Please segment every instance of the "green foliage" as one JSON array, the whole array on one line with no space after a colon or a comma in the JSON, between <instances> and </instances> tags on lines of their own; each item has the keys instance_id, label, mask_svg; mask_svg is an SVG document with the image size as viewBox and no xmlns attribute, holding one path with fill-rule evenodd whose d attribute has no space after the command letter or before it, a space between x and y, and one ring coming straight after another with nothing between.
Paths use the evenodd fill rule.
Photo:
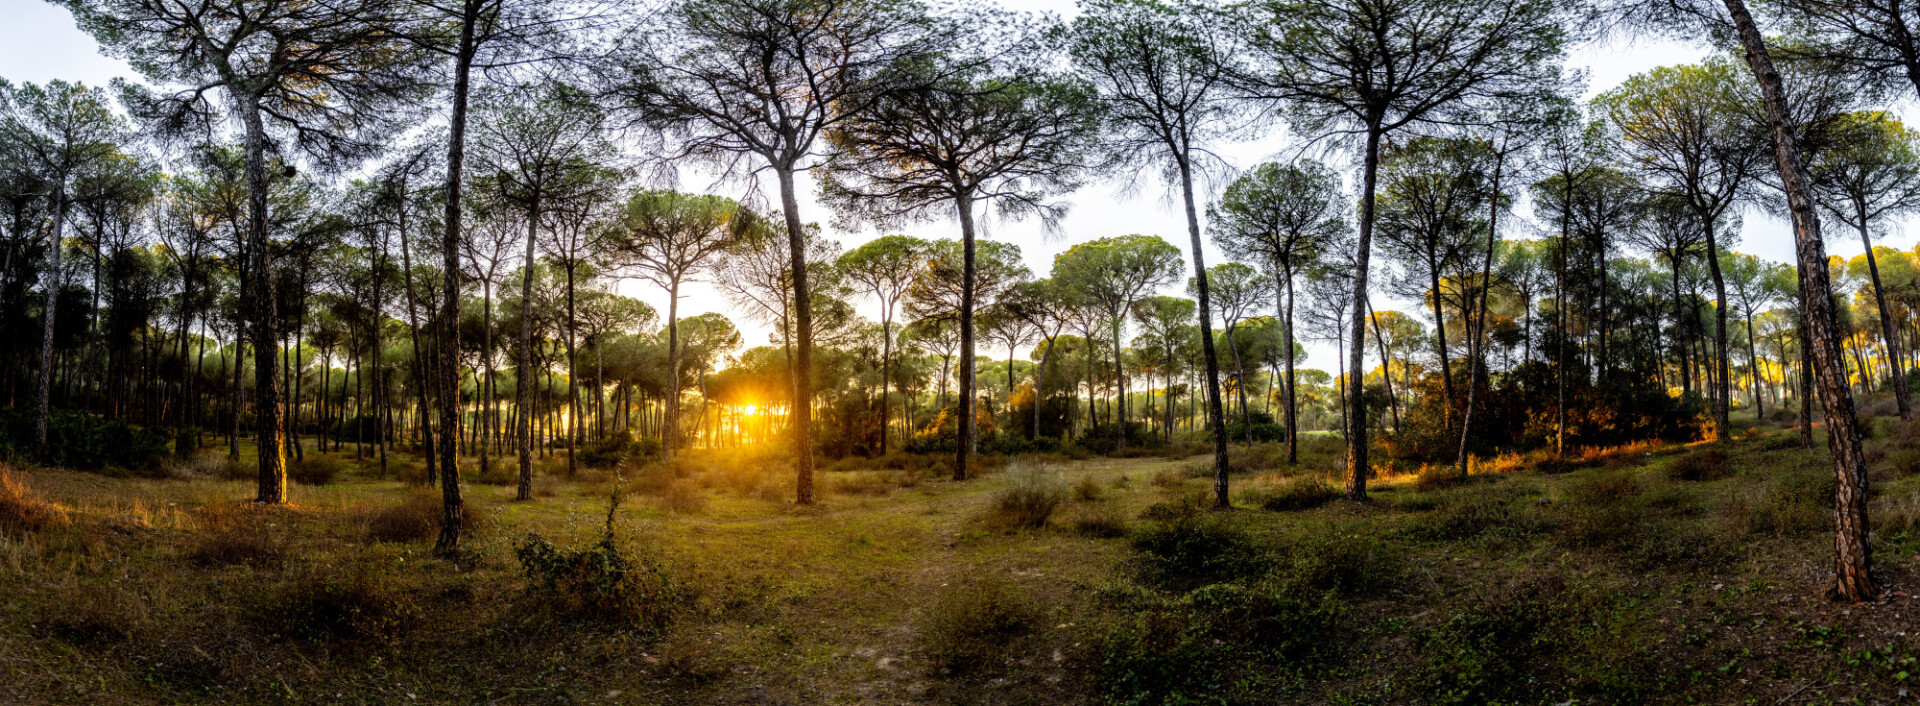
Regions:
<instances>
[{"instance_id":1,"label":"green foliage","mask_svg":"<svg viewBox=\"0 0 1920 706\"><path fill-rule=\"evenodd\" d=\"M288 581L277 596L260 606L256 613L258 622L281 636L330 643L362 642L371 645L382 645L402 636L422 623L424 613L412 596L394 586L392 579L363 567L345 576L329 571L305 572Z\"/></svg>"},{"instance_id":2,"label":"green foliage","mask_svg":"<svg viewBox=\"0 0 1920 706\"><path fill-rule=\"evenodd\" d=\"M295 461L290 464L287 473L288 477L300 485L320 486L329 484L343 471L345 464L337 459L316 454L314 457Z\"/></svg>"},{"instance_id":3,"label":"green foliage","mask_svg":"<svg viewBox=\"0 0 1920 706\"><path fill-rule=\"evenodd\" d=\"M1174 587L1191 587L1261 575L1272 559L1259 550L1247 533L1226 521L1206 514L1190 506L1184 506L1171 517L1152 522L1134 535L1134 547L1145 553L1141 568L1142 577L1151 585Z\"/></svg>"},{"instance_id":4,"label":"green foliage","mask_svg":"<svg viewBox=\"0 0 1920 706\"><path fill-rule=\"evenodd\" d=\"M1006 485L993 494L991 520L997 525L1011 529L1028 530L1044 527L1053 514L1067 499L1067 489L1058 471L1047 467L1023 466L1008 473Z\"/></svg>"},{"instance_id":5,"label":"green foliage","mask_svg":"<svg viewBox=\"0 0 1920 706\"><path fill-rule=\"evenodd\" d=\"M1668 475L1676 480L1693 481L1709 481L1723 479L1730 474L1725 453L1721 449L1709 447L1684 455L1674 461L1668 468Z\"/></svg>"},{"instance_id":6,"label":"green foliage","mask_svg":"<svg viewBox=\"0 0 1920 706\"><path fill-rule=\"evenodd\" d=\"M530 589L544 599L545 605L564 616L576 619L613 622L647 631L657 631L670 623L680 606L681 598L678 587L661 566L651 561L634 557L620 548L609 533L590 546L574 549L559 547L537 533L529 533L515 543L515 554L529 582Z\"/></svg>"},{"instance_id":7,"label":"green foliage","mask_svg":"<svg viewBox=\"0 0 1920 706\"><path fill-rule=\"evenodd\" d=\"M169 439L166 433L133 425L123 420L106 418L80 411L53 410L49 418L47 444L44 450L35 449L35 410L24 407L0 408L0 456L30 459L47 465L78 469L147 471L158 467L169 455Z\"/></svg>"},{"instance_id":8,"label":"green foliage","mask_svg":"<svg viewBox=\"0 0 1920 706\"><path fill-rule=\"evenodd\" d=\"M1549 575L1483 591L1466 606L1449 612L1440 622L1414 630L1414 645L1427 660L1412 690L1441 704L1516 704L1565 701L1570 694L1594 693L1629 702L1654 684L1655 666L1632 650L1633 638L1619 634L1621 617L1613 599L1604 593L1569 586L1563 578Z\"/></svg>"},{"instance_id":9,"label":"green foliage","mask_svg":"<svg viewBox=\"0 0 1920 706\"><path fill-rule=\"evenodd\" d=\"M1317 476L1299 476L1274 485L1260 502L1260 508L1271 511L1295 511L1319 507L1341 496L1341 491Z\"/></svg>"},{"instance_id":10,"label":"green foliage","mask_svg":"<svg viewBox=\"0 0 1920 706\"><path fill-rule=\"evenodd\" d=\"M1329 663L1338 656L1346 609L1340 601L1326 596L1298 595L1271 584L1218 583L1171 595L1126 585L1108 590L1106 598L1119 615L1104 624L1092 644L1103 690L1113 702L1128 704L1193 704L1269 700L1288 679Z\"/></svg>"},{"instance_id":11,"label":"green foliage","mask_svg":"<svg viewBox=\"0 0 1920 706\"><path fill-rule=\"evenodd\" d=\"M615 433L603 439L589 442L579 451L578 462L583 466L594 468L604 468L611 467L626 459L633 458L650 459L658 456L660 451L660 442L656 439L636 441L627 433ZM650 445L643 442L652 442Z\"/></svg>"},{"instance_id":12,"label":"green foliage","mask_svg":"<svg viewBox=\"0 0 1920 706\"><path fill-rule=\"evenodd\" d=\"M983 671L1012 654L1010 643L1024 636L1041 617L1041 612L1023 598L1022 592L996 576L990 574L957 583L941 592L927 608L921 619L921 639L927 652L946 670L962 674Z\"/></svg>"}]
</instances>

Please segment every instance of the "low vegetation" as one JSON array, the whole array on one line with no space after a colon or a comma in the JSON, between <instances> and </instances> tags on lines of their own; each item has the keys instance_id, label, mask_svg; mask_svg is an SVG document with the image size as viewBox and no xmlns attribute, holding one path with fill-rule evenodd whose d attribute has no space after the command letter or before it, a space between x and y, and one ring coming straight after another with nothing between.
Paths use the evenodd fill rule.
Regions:
<instances>
[{"instance_id":1,"label":"low vegetation","mask_svg":"<svg viewBox=\"0 0 1920 706\"><path fill-rule=\"evenodd\" d=\"M1539 455L1481 459L1470 476L1417 467L1377 477L1374 503L1347 502L1324 477L1338 465L1337 447L1289 467L1271 444L1236 451L1235 510L1210 511L1209 480L1187 472L1198 459L990 458L990 472L963 484L946 481L937 457L846 460L822 472L822 504L799 509L775 491L783 466L769 449L682 453L672 461L632 458L565 476L565 463L542 464L535 502L512 502L514 486L469 486L468 551L449 561L429 554L439 517L438 492L379 474L377 460L308 453L338 472L285 508L245 503L251 480L226 481L204 457L180 462L192 470L147 479L26 467L0 473L0 574L19 588L0 633L0 658L11 666L0 699L12 703L624 702L678 704L831 703L1191 704L1208 703L1644 704L1893 701L1910 678L1920 646L1906 633L1907 596L1848 608L1814 599L1829 579L1831 474L1821 451L1777 442L1794 431L1767 425L1737 440L1701 445L1650 445L1577 453L1561 464ZM1911 577L1920 543L1920 482L1889 452L1875 466L1875 547L1883 580L1899 586Z\"/></svg>"}]
</instances>

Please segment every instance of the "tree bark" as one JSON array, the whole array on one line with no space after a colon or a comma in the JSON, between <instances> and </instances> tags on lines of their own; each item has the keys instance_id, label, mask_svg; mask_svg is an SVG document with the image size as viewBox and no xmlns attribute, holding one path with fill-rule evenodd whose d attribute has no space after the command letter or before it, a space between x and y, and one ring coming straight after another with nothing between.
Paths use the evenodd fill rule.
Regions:
<instances>
[{"instance_id":1,"label":"tree bark","mask_svg":"<svg viewBox=\"0 0 1920 706\"><path fill-rule=\"evenodd\" d=\"M1835 583L1829 593L1832 598L1853 602L1873 601L1880 594L1873 575L1867 511L1868 483L1859 430L1838 345L1825 250L1808 174L1787 114L1783 83L1767 51L1766 43L1743 0L1724 0L1745 49L1745 57L1761 88L1778 169L1786 191L1795 235L1802 311L1805 317L1828 430L1836 478Z\"/></svg>"},{"instance_id":2,"label":"tree bark","mask_svg":"<svg viewBox=\"0 0 1920 706\"><path fill-rule=\"evenodd\" d=\"M64 175L55 197L56 219L50 236L49 267L46 302L43 314L43 337L41 351L35 433L36 450L43 454L47 449L54 363L53 352L58 296L62 283L62 240L69 209Z\"/></svg>"},{"instance_id":3,"label":"tree bark","mask_svg":"<svg viewBox=\"0 0 1920 706\"><path fill-rule=\"evenodd\" d=\"M480 19L482 0L465 0L456 56L447 159L447 175L444 226L442 242L443 298L436 357L437 377L441 385L439 441L443 511L435 551L445 557L459 553L463 502L457 456L459 383L458 366L459 249L462 236L462 201L464 146L468 107L469 77L473 57L477 49L475 42L475 25Z\"/></svg>"},{"instance_id":4,"label":"tree bark","mask_svg":"<svg viewBox=\"0 0 1920 706\"><path fill-rule=\"evenodd\" d=\"M259 460L257 503L280 504L287 500L286 475L277 360L278 306L267 214L269 182L264 162L266 142L257 96L245 96L240 107L245 125L246 179L249 190L249 242L252 276L252 324L249 328L255 350L257 448Z\"/></svg>"},{"instance_id":5,"label":"tree bark","mask_svg":"<svg viewBox=\"0 0 1920 706\"><path fill-rule=\"evenodd\" d=\"M812 317L805 245L805 231L798 212L797 194L791 162L774 164L779 176L780 193L787 231L793 284L795 329L791 338L794 343L794 357L792 362L793 394L790 410L792 440L795 445L796 504L807 505L815 502L813 442L811 411L812 389Z\"/></svg>"},{"instance_id":6,"label":"tree bark","mask_svg":"<svg viewBox=\"0 0 1920 706\"><path fill-rule=\"evenodd\" d=\"M1229 465L1226 434L1219 380L1219 368L1211 324L1211 303L1193 186L1189 154L1183 150L1177 156L1180 173L1183 200L1194 267L1199 321L1207 387L1207 412L1214 443L1214 509L1222 510L1231 508L1229 493Z\"/></svg>"},{"instance_id":7,"label":"tree bark","mask_svg":"<svg viewBox=\"0 0 1920 706\"><path fill-rule=\"evenodd\" d=\"M975 405L975 342L974 319L976 264L975 226L970 195L962 193L955 200L962 237L963 265L959 315L960 337L960 363L958 372L957 429L955 456L952 479L959 482L968 479L977 431Z\"/></svg>"},{"instance_id":8,"label":"tree bark","mask_svg":"<svg viewBox=\"0 0 1920 706\"><path fill-rule=\"evenodd\" d=\"M1360 223L1356 245L1351 327L1351 348L1345 352L1349 357L1348 367L1357 372L1363 366L1368 288L1368 272L1372 233L1375 217L1375 202L1381 133L1377 120L1369 121L1363 168ZM1364 502L1367 498L1366 484L1369 466L1364 405L1360 403L1363 392L1363 383L1355 372L1347 379L1348 395L1354 401L1343 411L1348 417L1347 432L1348 498Z\"/></svg>"},{"instance_id":9,"label":"tree bark","mask_svg":"<svg viewBox=\"0 0 1920 706\"><path fill-rule=\"evenodd\" d=\"M1903 420L1912 420L1908 382L1904 364L1899 352L1898 339L1887 303L1868 228L1864 206L1859 209L1858 229L1865 250L1872 287L1875 296L1882 336L1887 349L1886 354L1891 374L1898 411Z\"/></svg>"}]
</instances>

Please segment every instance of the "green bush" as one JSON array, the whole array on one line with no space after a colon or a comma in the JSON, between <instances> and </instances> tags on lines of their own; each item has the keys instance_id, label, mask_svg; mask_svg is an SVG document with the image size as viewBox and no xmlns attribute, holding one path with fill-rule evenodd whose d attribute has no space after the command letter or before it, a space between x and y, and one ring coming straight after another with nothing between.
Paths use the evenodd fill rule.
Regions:
<instances>
[{"instance_id":1,"label":"green bush","mask_svg":"<svg viewBox=\"0 0 1920 706\"><path fill-rule=\"evenodd\" d=\"M1023 599L1020 592L994 576L988 575L957 584L942 592L929 606L923 616L920 633L924 648L943 668L958 673L982 671L997 659L1005 659L1009 653L1008 644L1026 634L1040 617L1040 611Z\"/></svg>"},{"instance_id":2,"label":"green bush","mask_svg":"<svg viewBox=\"0 0 1920 706\"><path fill-rule=\"evenodd\" d=\"M1261 503L1263 509L1271 511L1293 511L1317 508L1340 497L1340 491L1320 478L1312 476L1302 476L1277 484Z\"/></svg>"},{"instance_id":3,"label":"green bush","mask_svg":"<svg viewBox=\"0 0 1920 706\"><path fill-rule=\"evenodd\" d=\"M1213 584L1173 596L1138 588L1122 587L1111 597L1117 616L1102 625L1093 642L1102 687L1113 704L1273 703L1277 687L1291 677L1328 664L1338 658L1345 612L1341 603L1322 597L1300 597L1272 585Z\"/></svg>"},{"instance_id":4,"label":"green bush","mask_svg":"<svg viewBox=\"0 0 1920 706\"><path fill-rule=\"evenodd\" d=\"M1687 481L1710 481L1724 479L1729 475L1726 454L1718 448L1705 448L1683 456L1672 463L1668 469L1668 474L1672 479Z\"/></svg>"},{"instance_id":5,"label":"green bush","mask_svg":"<svg viewBox=\"0 0 1920 706\"><path fill-rule=\"evenodd\" d=\"M1270 557L1259 551L1245 531L1186 506L1187 510L1168 520L1155 521L1135 535L1133 545L1146 554L1141 568L1143 577L1155 585L1189 588L1261 575L1270 564Z\"/></svg>"},{"instance_id":6,"label":"green bush","mask_svg":"<svg viewBox=\"0 0 1920 706\"><path fill-rule=\"evenodd\" d=\"M161 431L135 426L123 420L109 419L78 411L55 410L50 414L46 444L43 449L35 443L36 410L22 407L0 409L0 456L29 458L46 465L88 470L119 469L146 471L157 468L170 455L168 435Z\"/></svg>"},{"instance_id":7,"label":"green bush","mask_svg":"<svg viewBox=\"0 0 1920 706\"><path fill-rule=\"evenodd\" d=\"M1403 565L1402 557L1390 545L1366 535L1330 529L1307 534L1284 552L1284 568L1275 574L1303 588L1351 596L1380 594L1398 583Z\"/></svg>"},{"instance_id":8,"label":"green bush","mask_svg":"<svg viewBox=\"0 0 1920 706\"><path fill-rule=\"evenodd\" d=\"M611 467L628 458L649 458L659 455L659 443L655 439L651 449L643 449L641 442L636 442L625 433L617 433L604 439L586 444L579 452L578 461L580 465L593 468L602 468Z\"/></svg>"},{"instance_id":9,"label":"green bush","mask_svg":"<svg viewBox=\"0 0 1920 706\"><path fill-rule=\"evenodd\" d=\"M333 643L346 642L387 643L405 634L420 623L423 613L411 596L393 587L390 582L364 567L344 577L330 572L316 571L300 575L288 582L279 595L259 607L257 621L281 636Z\"/></svg>"},{"instance_id":10,"label":"green bush","mask_svg":"<svg viewBox=\"0 0 1920 706\"><path fill-rule=\"evenodd\" d=\"M544 598L546 606L569 618L617 623L650 631L662 629L670 623L680 603L679 591L670 576L657 563L632 557L619 548L610 533L591 546L575 549L558 547L538 533L529 533L515 544L515 553L530 584L530 589Z\"/></svg>"},{"instance_id":11,"label":"green bush","mask_svg":"<svg viewBox=\"0 0 1920 706\"><path fill-rule=\"evenodd\" d=\"M287 473L289 478L302 485L319 486L330 484L343 470L344 464L339 460L317 455L311 458L295 461L290 464Z\"/></svg>"},{"instance_id":12,"label":"green bush","mask_svg":"<svg viewBox=\"0 0 1920 706\"><path fill-rule=\"evenodd\" d=\"M1028 530L1044 527L1054 512L1066 501L1067 491L1057 471L1041 467L1026 467L1008 474L1007 485L995 492L992 498L991 520L997 525L1011 529Z\"/></svg>"}]
</instances>

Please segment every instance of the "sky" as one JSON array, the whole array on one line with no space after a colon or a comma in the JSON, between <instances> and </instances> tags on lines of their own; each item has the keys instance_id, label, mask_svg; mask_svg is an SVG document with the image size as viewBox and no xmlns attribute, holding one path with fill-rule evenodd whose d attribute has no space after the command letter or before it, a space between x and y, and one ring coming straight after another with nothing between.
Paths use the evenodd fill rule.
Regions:
<instances>
[{"instance_id":1,"label":"sky","mask_svg":"<svg viewBox=\"0 0 1920 706\"><path fill-rule=\"evenodd\" d=\"M1188 239L1176 192L1150 180L1126 194L1116 182L1093 182L1065 198L1072 208L1056 234L1044 233L1036 222L1005 222L982 218L985 238L1016 243L1035 276L1045 276L1054 256L1078 242L1101 237L1130 234L1159 235L1187 252ZM72 16L62 7L37 0L0 0L0 77L16 83L65 79L103 87L114 78L139 79L125 63L103 55L93 39L76 28ZM1696 62L1708 54L1706 46L1648 39L1577 48L1571 53L1568 68L1586 73L1588 97L1601 93L1637 73L1658 67ZM1783 219L1749 210L1736 250L1783 262L1792 261L1792 233ZM741 326L746 347L768 343L768 329L732 311L716 291L701 282L683 287L682 316L718 311ZM1289 145L1284 135L1276 134L1216 149L1236 169L1246 169L1283 155ZM815 199L812 181L802 178L801 219L827 226L826 231L848 250L882 234L871 229L846 233L831 227L832 213ZM1072 0L1002 1L1011 9L1044 11L1070 18L1075 12ZM667 296L657 288L635 280L619 284L620 293L646 300L664 314ZM949 219L894 230L926 238L958 238L958 226ZM1862 253L1861 244L1850 233L1828 230L1829 253L1849 257ZM1308 367L1336 370L1335 352L1331 343L1308 342ZM1880 244L1909 249L1915 244L1914 229L1900 228L1881 237ZM1502 234L1506 237L1532 237L1534 226L1523 221ZM1398 308L1413 313L1414 301L1375 301L1376 309ZM1208 266L1225 261L1218 249L1207 243L1203 255ZM695 191L707 187L705 180L691 176L677 187ZM878 305L865 300L857 303L862 313L877 320ZM1184 296L1185 277L1163 293ZM1182 272L1191 272L1190 260Z\"/></svg>"}]
</instances>

